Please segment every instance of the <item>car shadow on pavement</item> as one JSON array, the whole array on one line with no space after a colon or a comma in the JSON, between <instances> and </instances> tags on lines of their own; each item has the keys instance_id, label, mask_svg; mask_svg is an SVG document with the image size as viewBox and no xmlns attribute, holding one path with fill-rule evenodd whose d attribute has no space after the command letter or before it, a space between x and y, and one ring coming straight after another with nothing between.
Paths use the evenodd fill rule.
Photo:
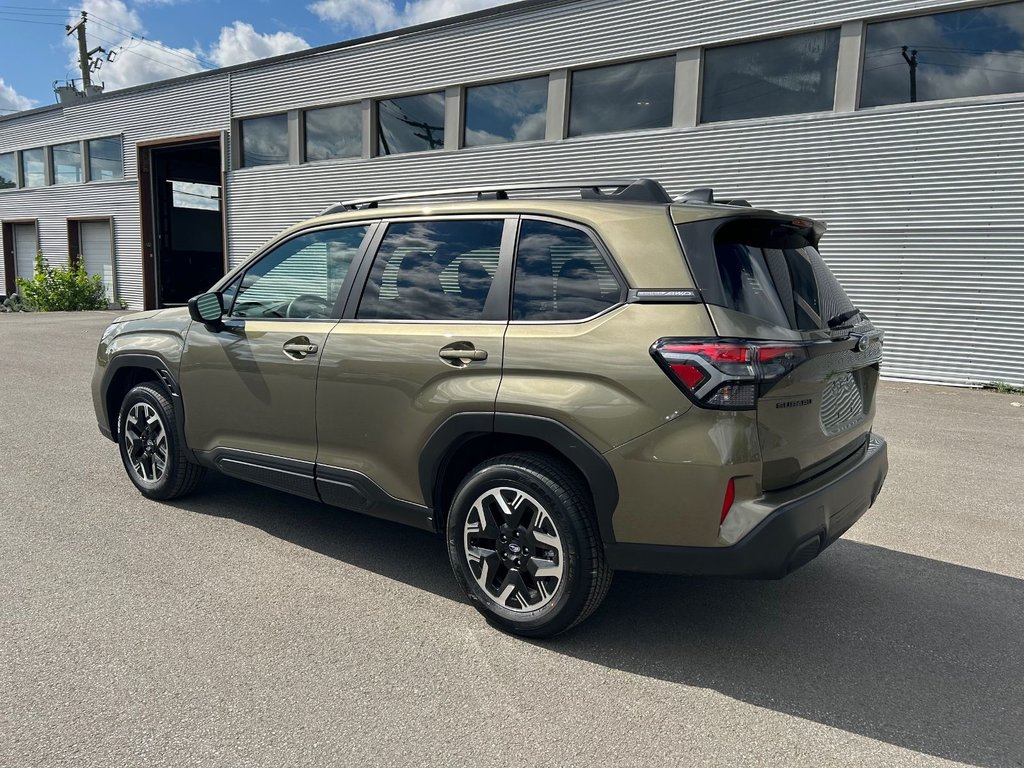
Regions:
<instances>
[{"instance_id":1,"label":"car shadow on pavement","mask_svg":"<svg viewBox=\"0 0 1024 768\"><path fill-rule=\"evenodd\" d=\"M986 767L1024 765L1024 581L842 539L809 565L779 582L739 581L618 573L603 607L575 631L537 646L599 665L680 684L711 689L738 700L934 756ZM301 500L225 478L209 478L200 494L175 504L183 509L234 519L292 543L455 601L465 602L450 574L443 539L420 531Z\"/></svg>"}]
</instances>

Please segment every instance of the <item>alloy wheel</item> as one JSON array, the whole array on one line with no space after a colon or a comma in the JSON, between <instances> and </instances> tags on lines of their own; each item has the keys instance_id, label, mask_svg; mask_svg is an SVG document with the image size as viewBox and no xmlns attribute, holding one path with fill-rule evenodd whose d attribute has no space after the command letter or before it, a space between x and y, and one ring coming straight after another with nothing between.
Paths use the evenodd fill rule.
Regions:
<instances>
[{"instance_id":1,"label":"alloy wheel","mask_svg":"<svg viewBox=\"0 0 1024 768\"><path fill-rule=\"evenodd\" d=\"M477 583L491 599L508 610L519 612L535 611L551 602L562 584L564 572L564 554L561 536L551 516L537 499L517 488L500 487L488 490L478 497L468 513L464 527L464 550L469 569Z\"/></svg>"},{"instance_id":2,"label":"alloy wheel","mask_svg":"<svg viewBox=\"0 0 1024 768\"><path fill-rule=\"evenodd\" d=\"M157 483L166 472L168 460L168 443L166 430L159 414L154 407L144 402L138 402L131 406L126 416L124 425L125 445L129 464L137 478L147 483Z\"/></svg>"}]
</instances>

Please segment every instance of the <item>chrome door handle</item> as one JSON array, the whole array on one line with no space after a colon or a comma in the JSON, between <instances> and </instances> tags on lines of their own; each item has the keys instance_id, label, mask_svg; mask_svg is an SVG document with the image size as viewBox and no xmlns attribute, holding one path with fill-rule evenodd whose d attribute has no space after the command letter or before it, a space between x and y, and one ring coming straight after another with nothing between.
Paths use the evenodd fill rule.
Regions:
<instances>
[{"instance_id":1,"label":"chrome door handle","mask_svg":"<svg viewBox=\"0 0 1024 768\"><path fill-rule=\"evenodd\" d=\"M290 340L283 345L283 349L286 354L292 357L300 359L304 358L309 355L315 354L318 350L317 344L310 343L308 339L301 337L299 338Z\"/></svg>"}]
</instances>

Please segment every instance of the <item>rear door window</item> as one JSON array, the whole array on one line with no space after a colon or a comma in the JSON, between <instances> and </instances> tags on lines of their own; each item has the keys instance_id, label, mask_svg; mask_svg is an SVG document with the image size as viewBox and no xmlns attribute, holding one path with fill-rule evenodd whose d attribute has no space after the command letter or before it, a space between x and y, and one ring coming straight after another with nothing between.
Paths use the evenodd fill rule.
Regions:
<instances>
[{"instance_id":1,"label":"rear door window","mask_svg":"<svg viewBox=\"0 0 1024 768\"><path fill-rule=\"evenodd\" d=\"M375 258L355 316L361 319L422 321L480 321L485 319L485 309L498 268L504 220L484 220L396 222L390 225ZM507 295L501 313L507 312Z\"/></svg>"},{"instance_id":2,"label":"rear door window","mask_svg":"<svg viewBox=\"0 0 1024 768\"><path fill-rule=\"evenodd\" d=\"M540 220L524 219L521 224L516 259L512 319L520 321L567 321L584 319L596 315L622 301L623 287L595 242L586 232L566 225Z\"/></svg>"},{"instance_id":3,"label":"rear door window","mask_svg":"<svg viewBox=\"0 0 1024 768\"><path fill-rule=\"evenodd\" d=\"M804 231L788 224L771 221L747 220L732 222L719 229L714 238L714 253L718 285L701 287L710 303L719 303L731 310L756 317L774 325L800 331L828 330L845 324L859 313ZM710 273L705 270L694 270L705 275L705 283Z\"/></svg>"}]
</instances>

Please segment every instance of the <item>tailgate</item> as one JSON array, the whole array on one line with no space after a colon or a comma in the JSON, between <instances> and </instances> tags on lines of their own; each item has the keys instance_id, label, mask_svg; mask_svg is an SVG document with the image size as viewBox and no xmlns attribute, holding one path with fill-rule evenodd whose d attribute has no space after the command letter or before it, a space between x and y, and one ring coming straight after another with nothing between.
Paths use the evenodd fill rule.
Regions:
<instances>
[{"instance_id":1,"label":"tailgate","mask_svg":"<svg viewBox=\"0 0 1024 768\"><path fill-rule=\"evenodd\" d=\"M816 241L825 228L813 221L777 216L748 216L701 226L700 230L680 226L681 239L720 338L779 343L779 357L762 364L762 382L757 401L758 434L763 462L762 486L766 490L776 490L807 480L864 449L871 431L883 336L854 305L818 253Z\"/></svg>"}]
</instances>

